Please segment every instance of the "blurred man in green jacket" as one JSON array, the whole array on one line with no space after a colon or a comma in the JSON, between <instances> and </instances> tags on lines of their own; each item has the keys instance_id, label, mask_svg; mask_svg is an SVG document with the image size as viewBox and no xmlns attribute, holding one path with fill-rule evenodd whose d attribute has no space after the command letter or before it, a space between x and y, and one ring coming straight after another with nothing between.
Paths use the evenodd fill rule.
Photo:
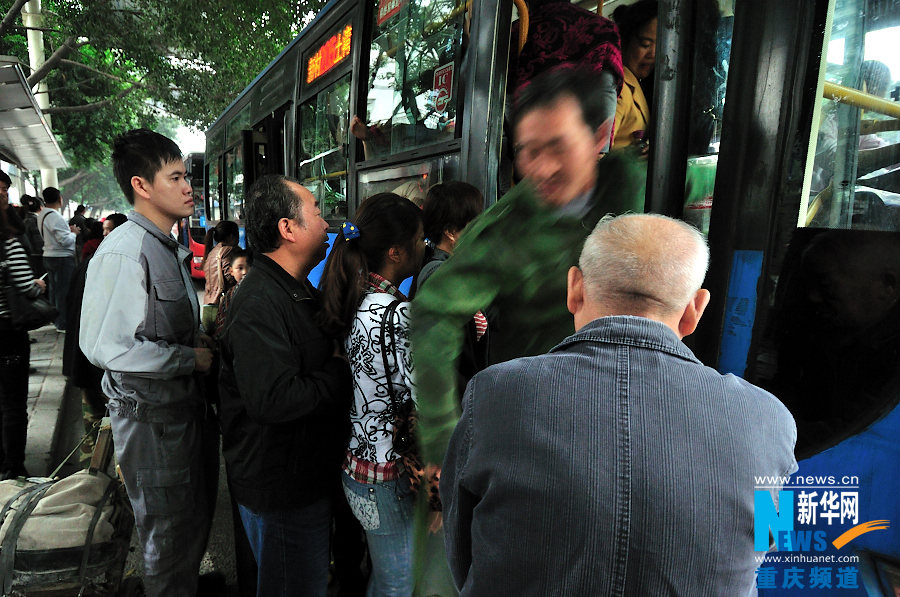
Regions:
<instances>
[{"instance_id":1,"label":"blurred man in green jacket","mask_svg":"<svg viewBox=\"0 0 900 597\"><path fill-rule=\"evenodd\" d=\"M463 342L465 326L479 309L489 313L488 364L544 353L574 331L566 305L567 270L577 263L584 241L601 218L608 213L643 212L645 168L634 156L613 152L600 159L609 138L612 121L603 121L603 104L594 75L575 69L558 69L539 76L520 92L516 102L514 141L516 167L525 180L472 223L464 233L453 254L422 287L412 304L412 335L418 393L419 437L424 462L440 465L459 414L459 399L454 370Z\"/></svg>"}]
</instances>

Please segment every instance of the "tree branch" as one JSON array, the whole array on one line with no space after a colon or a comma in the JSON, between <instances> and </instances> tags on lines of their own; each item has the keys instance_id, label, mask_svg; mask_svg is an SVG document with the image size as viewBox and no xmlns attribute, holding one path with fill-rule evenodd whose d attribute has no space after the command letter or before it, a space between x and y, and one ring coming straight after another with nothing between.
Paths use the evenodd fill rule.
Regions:
<instances>
[{"instance_id":1,"label":"tree branch","mask_svg":"<svg viewBox=\"0 0 900 597\"><path fill-rule=\"evenodd\" d=\"M154 90L185 91L181 88L169 87L164 87L152 85L148 85L134 80L122 78L118 76L100 70L85 64L63 58L59 63L84 69L92 72L103 77L107 78L139 87L143 89ZM92 78L88 80L94 80Z\"/></svg>"},{"instance_id":2,"label":"tree branch","mask_svg":"<svg viewBox=\"0 0 900 597\"><path fill-rule=\"evenodd\" d=\"M63 64L77 67L88 70L104 77L112 79L121 82L128 82L132 84L138 84L132 81L127 81L122 78L100 70L85 64L67 59L60 60L60 64Z\"/></svg>"},{"instance_id":3,"label":"tree branch","mask_svg":"<svg viewBox=\"0 0 900 597\"><path fill-rule=\"evenodd\" d=\"M110 105L126 96L139 86L135 84L130 87L122 91L114 97L94 103L77 106L73 106L51 107L43 110L43 114L60 114L65 113L88 112L96 110Z\"/></svg>"},{"instance_id":4,"label":"tree branch","mask_svg":"<svg viewBox=\"0 0 900 597\"><path fill-rule=\"evenodd\" d=\"M27 2L29 0L16 0L10 8L0 24L0 37L4 36L9 28L19 15L23 7Z\"/></svg>"},{"instance_id":5,"label":"tree branch","mask_svg":"<svg viewBox=\"0 0 900 597\"><path fill-rule=\"evenodd\" d=\"M29 86L33 88L36 85L70 52L76 47L73 44L75 40L75 36L68 36L65 40L41 66L28 77L27 82Z\"/></svg>"}]
</instances>

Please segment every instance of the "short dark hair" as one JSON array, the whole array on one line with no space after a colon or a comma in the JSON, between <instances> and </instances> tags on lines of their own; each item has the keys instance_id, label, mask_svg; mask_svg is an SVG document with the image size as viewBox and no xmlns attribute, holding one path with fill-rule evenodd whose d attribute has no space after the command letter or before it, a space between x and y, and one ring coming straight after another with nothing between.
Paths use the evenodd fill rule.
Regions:
<instances>
[{"instance_id":1,"label":"short dark hair","mask_svg":"<svg viewBox=\"0 0 900 597\"><path fill-rule=\"evenodd\" d=\"M0 182L4 183L8 186L12 186L12 182L11 178L7 175L7 173L1 170L0 171Z\"/></svg>"},{"instance_id":2,"label":"short dark hair","mask_svg":"<svg viewBox=\"0 0 900 597\"><path fill-rule=\"evenodd\" d=\"M38 197L27 195L22 195L20 200L22 204L28 211L37 213L41 208L43 204L42 200Z\"/></svg>"},{"instance_id":3,"label":"short dark hair","mask_svg":"<svg viewBox=\"0 0 900 597\"><path fill-rule=\"evenodd\" d=\"M48 187L42 190L42 194L45 205L50 205L55 204L62 201L62 199L60 190L54 187Z\"/></svg>"},{"instance_id":4,"label":"short dark hair","mask_svg":"<svg viewBox=\"0 0 900 597\"><path fill-rule=\"evenodd\" d=\"M641 0L629 5L621 5L614 10L612 14L612 18L615 22L620 34L621 46L624 51L626 45L632 38L637 36L640 30L648 23L658 17L658 4L657 0Z\"/></svg>"},{"instance_id":5,"label":"short dark hair","mask_svg":"<svg viewBox=\"0 0 900 597\"><path fill-rule=\"evenodd\" d=\"M444 231L460 231L483 210L483 195L475 186L461 181L449 181L432 186L428 191L424 200L423 211L424 232L426 237L435 244L439 244Z\"/></svg>"},{"instance_id":6,"label":"short dark hair","mask_svg":"<svg viewBox=\"0 0 900 597\"><path fill-rule=\"evenodd\" d=\"M564 97L571 97L577 101L581 109L583 120L595 132L608 117L607 108L604 95L596 91L602 87L598 74L585 69L561 66L537 76L518 91L515 102L515 117L517 122L533 110L551 106Z\"/></svg>"},{"instance_id":7,"label":"short dark hair","mask_svg":"<svg viewBox=\"0 0 900 597\"><path fill-rule=\"evenodd\" d=\"M125 223L128 219L125 214L117 213L112 213L105 218L113 223L114 228L119 226Z\"/></svg>"},{"instance_id":8,"label":"short dark hair","mask_svg":"<svg viewBox=\"0 0 900 597\"><path fill-rule=\"evenodd\" d=\"M287 182L299 183L295 179L280 175L264 175L255 181L247 191L245 203L246 208L246 231L249 243L256 252L267 253L276 250L282 243L277 223L283 218L291 218L299 221L301 216L301 199L288 187Z\"/></svg>"},{"instance_id":9,"label":"short dark hair","mask_svg":"<svg viewBox=\"0 0 900 597\"><path fill-rule=\"evenodd\" d=\"M83 233L83 235L86 240L97 239L103 239L103 223L93 218L86 218Z\"/></svg>"},{"instance_id":10,"label":"short dark hair","mask_svg":"<svg viewBox=\"0 0 900 597\"><path fill-rule=\"evenodd\" d=\"M141 128L131 130L119 136L114 140L112 158L112 164L115 177L126 198L132 206L135 202L131 182L132 176L138 176L152 182L158 172L166 163L182 160L182 154L176 143L167 137L153 131Z\"/></svg>"},{"instance_id":11,"label":"short dark hair","mask_svg":"<svg viewBox=\"0 0 900 597\"><path fill-rule=\"evenodd\" d=\"M85 211L86 207L85 205L81 204L80 204L76 207L75 212L77 214Z\"/></svg>"}]
</instances>

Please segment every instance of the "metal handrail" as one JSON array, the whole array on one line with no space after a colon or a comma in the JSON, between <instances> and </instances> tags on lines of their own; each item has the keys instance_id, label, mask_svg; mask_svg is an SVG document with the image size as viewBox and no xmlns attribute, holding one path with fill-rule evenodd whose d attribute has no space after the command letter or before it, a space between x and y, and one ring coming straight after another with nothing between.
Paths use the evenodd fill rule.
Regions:
<instances>
[{"instance_id":1,"label":"metal handrail","mask_svg":"<svg viewBox=\"0 0 900 597\"><path fill-rule=\"evenodd\" d=\"M529 12L525 0L513 0L518 11L519 16L518 45L518 53L521 53L524 46L527 41L529 29Z\"/></svg>"},{"instance_id":2,"label":"metal handrail","mask_svg":"<svg viewBox=\"0 0 900 597\"><path fill-rule=\"evenodd\" d=\"M900 118L900 103L896 103L855 89L826 81L824 82L823 97L856 107L895 118Z\"/></svg>"}]
</instances>

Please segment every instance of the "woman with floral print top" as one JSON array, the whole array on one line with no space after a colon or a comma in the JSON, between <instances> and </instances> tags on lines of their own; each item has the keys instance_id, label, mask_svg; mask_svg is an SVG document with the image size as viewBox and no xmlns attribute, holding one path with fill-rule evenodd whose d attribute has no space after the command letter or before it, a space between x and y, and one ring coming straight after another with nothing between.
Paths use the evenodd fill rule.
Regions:
<instances>
[{"instance_id":1,"label":"woman with floral print top","mask_svg":"<svg viewBox=\"0 0 900 597\"><path fill-rule=\"evenodd\" d=\"M391 193L374 195L362 203L353 222L346 222L337 238L325 267L321 285L323 302L322 325L343 339L354 379L354 402L351 408L352 431L343 466L344 491L353 512L366 532L373 567L367 595L411 595L413 587L412 570L412 539L414 498L408 473L400 464L400 458L394 448L395 407L414 399L413 370L409 339L409 301L396 287L402 280L416 273L421 266L425 247L421 211L407 199Z\"/></svg>"}]
</instances>

